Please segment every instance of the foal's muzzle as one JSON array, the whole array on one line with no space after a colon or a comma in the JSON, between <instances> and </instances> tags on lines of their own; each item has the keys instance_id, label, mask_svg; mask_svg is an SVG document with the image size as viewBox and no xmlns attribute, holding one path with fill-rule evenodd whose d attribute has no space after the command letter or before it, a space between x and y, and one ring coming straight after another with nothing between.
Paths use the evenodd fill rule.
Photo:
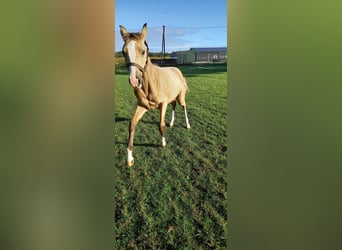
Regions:
<instances>
[{"instance_id":1,"label":"foal's muzzle","mask_svg":"<svg viewBox=\"0 0 342 250\"><path fill-rule=\"evenodd\" d=\"M136 63L127 63L128 68L132 66L136 67L139 71L138 72L135 68L133 73L131 70L130 72L129 81L130 85L134 88L140 88L142 87L143 77L143 73L145 72L145 68Z\"/></svg>"},{"instance_id":2,"label":"foal's muzzle","mask_svg":"<svg viewBox=\"0 0 342 250\"><path fill-rule=\"evenodd\" d=\"M129 81L130 85L134 88L140 88L142 87L142 83L143 81L142 76L141 74L131 73L129 77Z\"/></svg>"}]
</instances>

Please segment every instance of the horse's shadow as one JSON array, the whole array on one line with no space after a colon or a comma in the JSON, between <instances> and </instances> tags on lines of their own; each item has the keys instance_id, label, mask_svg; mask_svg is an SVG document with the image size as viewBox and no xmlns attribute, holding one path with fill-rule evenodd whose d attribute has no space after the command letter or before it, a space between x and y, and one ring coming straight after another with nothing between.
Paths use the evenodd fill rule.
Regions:
<instances>
[{"instance_id":1,"label":"horse's shadow","mask_svg":"<svg viewBox=\"0 0 342 250\"><path fill-rule=\"evenodd\" d=\"M120 122L130 121L131 119L132 118L127 118L123 117L115 116L115 122L119 123ZM146 120L140 120L139 123L144 123L148 124L159 125L159 122Z\"/></svg>"},{"instance_id":2,"label":"horse's shadow","mask_svg":"<svg viewBox=\"0 0 342 250\"><path fill-rule=\"evenodd\" d=\"M134 143L134 147L151 147L155 148L160 147L162 146L160 144L146 143ZM127 145L127 142L115 142L115 144Z\"/></svg>"},{"instance_id":3,"label":"horse's shadow","mask_svg":"<svg viewBox=\"0 0 342 250\"><path fill-rule=\"evenodd\" d=\"M129 121L130 119L123 117L119 117L115 116L115 122L120 122Z\"/></svg>"}]
</instances>

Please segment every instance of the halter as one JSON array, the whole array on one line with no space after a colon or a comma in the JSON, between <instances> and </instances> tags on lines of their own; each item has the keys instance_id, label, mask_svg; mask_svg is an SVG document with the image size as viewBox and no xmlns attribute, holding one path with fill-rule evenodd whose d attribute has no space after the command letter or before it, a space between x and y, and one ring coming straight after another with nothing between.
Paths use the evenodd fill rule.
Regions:
<instances>
[{"instance_id":1,"label":"halter","mask_svg":"<svg viewBox=\"0 0 342 250\"><path fill-rule=\"evenodd\" d=\"M134 66L137 67L143 74L145 71L145 69L148 63L149 53L149 49L148 45L146 41L144 41L144 43L147 48L147 56L145 64L145 66L143 67L140 65L134 62L131 62L126 64L128 68L130 66ZM125 54L124 51L123 54Z\"/></svg>"}]
</instances>

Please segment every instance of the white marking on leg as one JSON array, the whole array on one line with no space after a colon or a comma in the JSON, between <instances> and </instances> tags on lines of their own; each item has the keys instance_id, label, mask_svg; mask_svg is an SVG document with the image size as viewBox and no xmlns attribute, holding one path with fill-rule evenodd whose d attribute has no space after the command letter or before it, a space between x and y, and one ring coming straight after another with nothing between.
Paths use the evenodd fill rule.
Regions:
<instances>
[{"instance_id":1,"label":"white marking on leg","mask_svg":"<svg viewBox=\"0 0 342 250\"><path fill-rule=\"evenodd\" d=\"M186 109L184 109L185 118L186 124L186 126L189 130L190 128L190 124L188 118Z\"/></svg>"},{"instance_id":2,"label":"white marking on leg","mask_svg":"<svg viewBox=\"0 0 342 250\"><path fill-rule=\"evenodd\" d=\"M133 152L127 148L128 157L127 158L127 162L129 166L132 166L134 162L134 158L132 154Z\"/></svg>"},{"instance_id":3,"label":"white marking on leg","mask_svg":"<svg viewBox=\"0 0 342 250\"><path fill-rule=\"evenodd\" d=\"M170 123L170 127L173 127L174 125L175 116L175 112L176 111L172 110L172 117Z\"/></svg>"},{"instance_id":4,"label":"white marking on leg","mask_svg":"<svg viewBox=\"0 0 342 250\"><path fill-rule=\"evenodd\" d=\"M162 137L162 147L165 147L166 146L166 142L165 137Z\"/></svg>"}]
</instances>

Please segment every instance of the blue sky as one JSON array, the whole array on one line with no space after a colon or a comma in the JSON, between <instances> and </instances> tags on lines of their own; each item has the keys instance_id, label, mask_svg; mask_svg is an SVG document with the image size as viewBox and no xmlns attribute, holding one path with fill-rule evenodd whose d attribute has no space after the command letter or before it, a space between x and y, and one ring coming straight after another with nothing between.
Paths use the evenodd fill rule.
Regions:
<instances>
[{"instance_id":1,"label":"blue sky","mask_svg":"<svg viewBox=\"0 0 342 250\"><path fill-rule=\"evenodd\" d=\"M123 44L119 29L119 25L123 25L128 31L139 32L145 22L147 24L148 29L147 40L151 52L160 52L162 48L162 26L165 25L165 34L166 52L182 50L187 50L193 47L227 47L227 0L138 0L115 0L115 51L120 51Z\"/></svg>"}]
</instances>

